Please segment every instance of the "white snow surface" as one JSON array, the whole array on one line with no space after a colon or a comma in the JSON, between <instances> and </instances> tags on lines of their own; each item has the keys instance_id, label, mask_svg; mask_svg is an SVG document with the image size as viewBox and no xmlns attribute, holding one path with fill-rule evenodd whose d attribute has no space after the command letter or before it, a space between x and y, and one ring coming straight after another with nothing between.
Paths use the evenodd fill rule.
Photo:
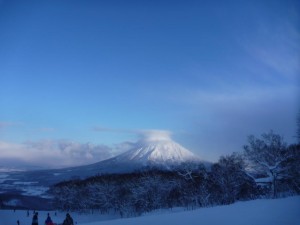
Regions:
<instances>
[{"instance_id":1,"label":"white snow surface","mask_svg":"<svg viewBox=\"0 0 300 225\"><path fill-rule=\"evenodd\" d=\"M178 209L154 212L140 217L122 219L115 215L102 215L98 213L90 214L86 214L70 213L77 225L150 225L157 224L180 225L197 225L201 224L208 225L300 225L300 196L279 199L265 199L242 202L238 202L234 204L225 206L219 206L208 208L202 208L190 211L185 211L182 209ZM19 220L21 225L31 224L32 212L28 218L25 211L0 210L0 225L15 225L17 220ZM53 221L58 224L62 223L66 213L59 212L55 217L54 212L50 212ZM47 212L39 212L39 224L44 224Z\"/></svg>"},{"instance_id":2,"label":"white snow surface","mask_svg":"<svg viewBox=\"0 0 300 225\"><path fill-rule=\"evenodd\" d=\"M118 161L139 163L143 165L176 165L180 164L184 162L196 161L200 160L199 157L194 154L177 143L171 140L163 139L155 140L151 139L150 141L144 141L140 143L134 148L114 158Z\"/></svg>"}]
</instances>

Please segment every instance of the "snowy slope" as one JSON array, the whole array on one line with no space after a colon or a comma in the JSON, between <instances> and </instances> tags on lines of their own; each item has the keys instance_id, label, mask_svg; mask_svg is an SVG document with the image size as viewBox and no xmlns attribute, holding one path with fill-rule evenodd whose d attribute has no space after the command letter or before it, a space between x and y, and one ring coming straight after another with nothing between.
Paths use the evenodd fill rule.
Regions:
<instances>
[{"instance_id":1,"label":"snowy slope","mask_svg":"<svg viewBox=\"0 0 300 225\"><path fill-rule=\"evenodd\" d=\"M258 200L246 202L240 202L233 205L199 209L194 211L182 212L171 214L167 214L147 216L138 218L122 219L111 221L101 222L85 223L85 225L100 225L104 224L109 225L145 225L162 224L181 225L185 224L192 225L197 225L201 224L210 225L280 225L299 225L300 219L300 196L291 198L272 200Z\"/></svg>"},{"instance_id":2,"label":"snowy slope","mask_svg":"<svg viewBox=\"0 0 300 225\"><path fill-rule=\"evenodd\" d=\"M226 206L220 206L208 208L202 208L192 211L184 211L181 209L175 209L174 211L156 212L142 216L142 217L122 219L115 215L102 215L98 213L90 214L87 215L83 214L71 213L75 222L79 225L149 225L158 224L181 225L187 224L190 225L197 225L201 224L208 225L299 225L300 217L300 196L296 196L282 199L267 199L244 202L240 202ZM20 220L20 224L31 224L31 216L27 218L26 211L0 210L0 225L9 224L16 224L16 220ZM62 223L66 213L57 212L59 213L55 217L53 212L49 212L52 216L53 221L57 223ZM39 224L42 224L46 217L47 212L39 212Z\"/></svg>"}]
</instances>

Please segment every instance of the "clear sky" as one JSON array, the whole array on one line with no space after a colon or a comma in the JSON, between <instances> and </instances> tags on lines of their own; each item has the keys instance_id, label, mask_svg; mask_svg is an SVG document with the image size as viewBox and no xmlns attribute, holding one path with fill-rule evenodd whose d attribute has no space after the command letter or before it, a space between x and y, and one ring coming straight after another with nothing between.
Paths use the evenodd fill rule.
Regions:
<instances>
[{"instance_id":1,"label":"clear sky","mask_svg":"<svg viewBox=\"0 0 300 225\"><path fill-rule=\"evenodd\" d=\"M69 157L70 165L77 162L86 163L99 160L103 155L108 156L122 150L122 146L139 138L140 131L155 130L172 133L173 139L203 158L215 161L222 155L241 150L250 134L259 135L272 129L283 136L290 143L295 142L296 118L299 111L300 35L300 2L291 0L215 1L166 1L162 0L146 1L84 1L64 0L26 1L0 0L0 162L17 162L13 159L27 158L30 163L55 155L62 161Z\"/></svg>"}]
</instances>

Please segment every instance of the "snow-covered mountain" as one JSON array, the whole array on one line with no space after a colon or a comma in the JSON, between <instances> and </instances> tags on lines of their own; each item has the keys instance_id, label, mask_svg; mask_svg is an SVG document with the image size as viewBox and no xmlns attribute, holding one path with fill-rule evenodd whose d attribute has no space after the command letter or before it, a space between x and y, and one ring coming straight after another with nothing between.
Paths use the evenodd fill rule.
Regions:
<instances>
[{"instance_id":1,"label":"snow-covered mountain","mask_svg":"<svg viewBox=\"0 0 300 225\"><path fill-rule=\"evenodd\" d=\"M194 154L177 143L171 140L154 140L138 143L136 147L112 159L107 160L110 161L112 160L117 162L139 164L143 166L156 166L167 167L187 162L191 162L200 161L199 157Z\"/></svg>"},{"instance_id":2,"label":"snow-covered mountain","mask_svg":"<svg viewBox=\"0 0 300 225\"><path fill-rule=\"evenodd\" d=\"M112 158L89 165L83 166L64 169L56 170L55 174L55 179L59 179L60 177L64 177L64 179L69 179L73 177L83 178L97 174L118 173L123 173L137 171L151 168L170 169L173 167L179 166L184 163L197 163L201 162L200 158L196 155L169 138L159 136L159 137L149 139L143 139L133 145L131 149L119 155Z\"/></svg>"},{"instance_id":3,"label":"snow-covered mountain","mask_svg":"<svg viewBox=\"0 0 300 225\"><path fill-rule=\"evenodd\" d=\"M58 182L71 179L82 179L95 175L113 173L123 173L143 170L151 168L171 169L184 163L197 163L201 162L200 158L174 141L167 135L159 134L155 133L155 135L149 135L136 143L132 145L131 149L115 157L89 165L83 166L52 170L48 170L32 171L7 173L2 180L0 178L1 192L9 191L13 189L22 192L26 195L42 195L49 186Z\"/></svg>"},{"instance_id":4,"label":"snow-covered mountain","mask_svg":"<svg viewBox=\"0 0 300 225\"><path fill-rule=\"evenodd\" d=\"M130 172L136 170L140 170L146 168L153 167L163 169L169 169L184 163L197 163L201 162L200 158L196 155L172 140L169 134L164 132L154 132L150 133L148 132L141 140L136 143L127 151L115 157L90 165L81 168L87 171L97 171L97 173L119 173Z\"/></svg>"}]
</instances>

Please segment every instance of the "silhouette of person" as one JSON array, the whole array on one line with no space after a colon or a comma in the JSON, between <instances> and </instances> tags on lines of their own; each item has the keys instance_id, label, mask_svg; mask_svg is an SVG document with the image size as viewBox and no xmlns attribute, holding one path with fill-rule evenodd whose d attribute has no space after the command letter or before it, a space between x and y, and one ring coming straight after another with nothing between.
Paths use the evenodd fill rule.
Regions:
<instances>
[{"instance_id":1,"label":"silhouette of person","mask_svg":"<svg viewBox=\"0 0 300 225\"><path fill-rule=\"evenodd\" d=\"M36 212L33 217L32 221L32 225L38 225L38 212Z\"/></svg>"},{"instance_id":2,"label":"silhouette of person","mask_svg":"<svg viewBox=\"0 0 300 225\"><path fill-rule=\"evenodd\" d=\"M51 218L49 212L47 215L47 219L45 221L45 225L53 225L53 222Z\"/></svg>"},{"instance_id":3,"label":"silhouette of person","mask_svg":"<svg viewBox=\"0 0 300 225\"><path fill-rule=\"evenodd\" d=\"M64 219L63 225L74 225L73 219L72 218L68 212L66 215L65 221Z\"/></svg>"}]
</instances>

